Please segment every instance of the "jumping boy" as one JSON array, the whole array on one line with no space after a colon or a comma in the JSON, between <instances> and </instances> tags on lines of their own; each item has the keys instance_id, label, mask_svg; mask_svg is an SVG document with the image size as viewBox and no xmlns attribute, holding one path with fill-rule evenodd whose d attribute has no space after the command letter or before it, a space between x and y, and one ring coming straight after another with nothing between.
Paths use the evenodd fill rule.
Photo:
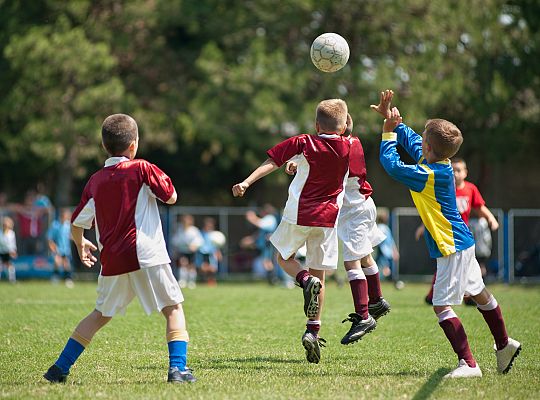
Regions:
<instances>
[{"instance_id":1,"label":"jumping boy","mask_svg":"<svg viewBox=\"0 0 540 400\"><path fill-rule=\"evenodd\" d=\"M82 198L72 217L72 237L83 265L91 268L97 260L92 253L97 247L84 237L84 230L96 226L96 237L100 250L101 272L98 279L98 296L95 309L79 323L56 362L51 366L44 376L50 382L65 382L71 367L89 344L95 333L111 320L117 313L124 314L128 304L137 296L146 313L158 310L165 316L169 358L168 382L182 383L195 381L190 369L186 368L188 336L182 305L183 296L169 265L170 261L164 240L156 198L167 204L175 204L177 197L176 191L169 177L153 164L141 159L134 160L138 147L138 128L134 119L125 114L115 114L106 118L102 126L102 144L110 157L106 160L104 168L92 175L83 191Z\"/></svg>"},{"instance_id":2,"label":"jumping boy","mask_svg":"<svg viewBox=\"0 0 540 400\"><path fill-rule=\"evenodd\" d=\"M351 327L341 340L342 344L347 345L357 341L376 328L376 320L390 311L390 305L382 296L378 266L372 256L373 248L381 243L385 239L385 235L376 226L376 207L371 195L373 191L366 178L367 173L363 148L359 138L351 135L353 128L352 116L347 114L347 127L344 133L344 137L348 137L351 144L349 160L349 172L344 191L343 205L339 215L337 231L338 237L343 242L343 256L344 264L351 290L355 312L350 314L343 322L352 322ZM296 173L297 167L296 161L289 161L286 166L286 172L290 174Z\"/></svg>"},{"instance_id":3,"label":"jumping boy","mask_svg":"<svg viewBox=\"0 0 540 400\"><path fill-rule=\"evenodd\" d=\"M299 154L297 174L289 186L289 195L280 224L270 239L278 252L278 263L286 273L295 278L304 293L304 312L308 319L302 341L308 362L315 363L320 362L320 346L325 344L318 334L321 324L320 319L324 296L324 286L325 270L336 270L338 260L338 245L336 224L344 193L343 189L348 169L350 144L348 140L342 137L347 125L347 105L342 99L329 99L319 103L316 110L316 135L305 134L292 137L275 146L267 152L269 158L242 182L232 186L233 196L243 196L248 187L256 181L274 171L293 157ZM305 270L294 258L295 254L305 243L307 247L306 264L310 270Z\"/></svg>"},{"instance_id":4,"label":"jumping boy","mask_svg":"<svg viewBox=\"0 0 540 400\"><path fill-rule=\"evenodd\" d=\"M482 373L471 352L463 326L451 306L461 304L465 293L470 294L484 318L494 338L498 371L505 374L509 371L515 358L521 350L521 344L508 336L501 310L494 296L488 292L484 285L479 265L475 257L473 236L459 214L456 203L454 175L449 158L456 154L463 140L460 130L451 122L441 119L428 120L421 136L403 123L398 109L394 108L385 115L380 153L380 162L389 175L408 187L426 230L425 236L431 257L437 258L437 275L434 287L433 306L440 325L458 357L458 366L444 377L449 378L482 377ZM402 162L397 151L398 142L418 164L408 166ZM389 111L393 92L388 90L381 94L381 103Z\"/></svg>"}]
</instances>

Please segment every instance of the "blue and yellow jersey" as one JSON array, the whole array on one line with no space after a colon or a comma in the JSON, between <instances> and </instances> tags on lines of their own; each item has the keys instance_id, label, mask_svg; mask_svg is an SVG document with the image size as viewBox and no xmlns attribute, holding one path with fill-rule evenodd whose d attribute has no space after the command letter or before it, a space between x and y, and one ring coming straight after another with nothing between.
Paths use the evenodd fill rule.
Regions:
<instances>
[{"instance_id":1,"label":"blue and yellow jersey","mask_svg":"<svg viewBox=\"0 0 540 400\"><path fill-rule=\"evenodd\" d=\"M469 229L462 219L457 209L454 176L450 160L446 160L430 164L425 160L422 154L422 137L404 124L399 124L393 132L383 134L380 150L380 161L384 168L390 176L407 186L410 190L412 198L426 228L425 236L431 257L435 258L447 256L456 252L464 250L474 245L474 239ZM418 164L412 165L405 164L400 158L396 148L398 142Z\"/></svg>"}]
</instances>

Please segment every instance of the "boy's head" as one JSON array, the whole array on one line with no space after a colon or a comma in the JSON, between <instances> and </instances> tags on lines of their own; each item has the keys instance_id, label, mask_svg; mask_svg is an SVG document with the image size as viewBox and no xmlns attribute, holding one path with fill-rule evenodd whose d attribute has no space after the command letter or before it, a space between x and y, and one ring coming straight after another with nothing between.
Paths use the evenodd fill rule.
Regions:
<instances>
[{"instance_id":1,"label":"boy's head","mask_svg":"<svg viewBox=\"0 0 540 400\"><path fill-rule=\"evenodd\" d=\"M330 99L328 100L324 100L319 103L316 110L316 122L317 134L325 133L342 134L347 126L347 120L348 108L346 102L340 99Z\"/></svg>"},{"instance_id":2,"label":"boy's head","mask_svg":"<svg viewBox=\"0 0 540 400\"><path fill-rule=\"evenodd\" d=\"M102 141L104 149L112 156L119 156L123 155L133 159L137 151L138 145L138 127L136 121L128 115L124 114L115 114L107 117L102 124Z\"/></svg>"},{"instance_id":3,"label":"boy's head","mask_svg":"<svg viewBox=\"0 0 540 400\"><path fill-rule=\"evenodd\" d=\"M68 208L62 208L60 212L60 221L63 222L71 220L72 213L70 209Z\"/></svg>"},{"instance_id":4,"label":"boy's head","mask_svg":"<svg viewBox=\"0 0 540 400\"><path fill-rule=\"evenodd\" d=\"M456 157L452 159L452 166L454 173L454 175L456 186L460 186L465 180L467 178L468 172L466 164L464 160Z\"/></svg>"},{"instance_id":5,"label":"boy's head","mask_svg":"<svg viewBox=\"0 0 540 400\"><path fill-rule=\"evenodd\" d=\"M181 224L185 227L189 227L194 225L194 218L192 215L188 214L184 214L180 216L180 220Z\"/></svg>"},{"instance_id":6,"label":"boy's head","mask_svg":"<svg viewBox=\"0 0 540 400\"><path fill-rule=\"evenodd\" d=\"M2 223L2 228L5 230L12 230L14 227L14 222L12 218L6 216L6 217L3 218Z\"/></svg>"},{"instance_id":7,"label":"boy's head","mask_svg":"<svg viewBox=\"0 0 540 400\"><path fill-rule=\"evenodd\" d=\"M208 232L209 231L213 231L215 228L215 219L211 217L205 217L203 221L203 230Z\"/></svg>"},{"instance_id":8,"label":"boy's head","mask_svg":"<svg viewBox=\"0 0 540 400\"><path fill-rule=\"evenodd\" d=\"M426 122L422 145L423 149L423 153L426 159L431 158L431 161L442 161L455 155L459 149L463 141L463 138L460 130L452 123L443 119L431 119Z\"/></svg>"}]
</instances>

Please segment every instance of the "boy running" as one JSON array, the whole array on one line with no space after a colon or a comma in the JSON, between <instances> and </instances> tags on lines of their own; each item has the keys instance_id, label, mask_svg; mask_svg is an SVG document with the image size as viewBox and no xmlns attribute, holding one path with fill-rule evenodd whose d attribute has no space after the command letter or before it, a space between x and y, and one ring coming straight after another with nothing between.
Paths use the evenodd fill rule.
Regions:
<instances>
[{"instance_id":1,"label":"boy running","mask_svg":"<svg viewBox=\"0 0 540 400\"><path fill-rule=\"evenodd\" d=\"M102 268L98 280L98 296L95 309L79 323L56 362L51 366L44 376L50 382L65 382L71 367L89 344L96 332L109 322L117 313L124 314L128 304L136 295L147 314L155 310L162 312L166 319L166 332L169 354L168 382L181 383L195 381L190 369L186 368L188 336L182 305L183 296L170 268L170 262L163 235L156 198L167 204L175 204L177 193L169 177L153 164L141 159L134 160L138 147L138 128L134 119L125 114L115 114L106 118L102 126L102 145L111 157L106 160L104 168L92 175L83 191L82 198L72 217L72 236L83 264L91 268L97 260L92 253L97 247L84 237L84 230L95 226Z\"/></svg>"},{"instance_id":2,"label":"boy running","mask_svg":"<svg viewBox=\"0 0 540 400\"><path fill-rule=\"evenodd\" d=\"M275 146L267 152L269 158L248 177L244 181L233 186L233 196L243 196L248 188L256 181L274 171L293 157L298 155L298 169L295 177L289 187L289 195L280 224L270 239L278 253L278 263L286 273L295 278L304 293L304 312L308 319L305 333L302 337L302 343L305 349L308 362L315 363L320 362L320 345L324 345L324 341L318 334L321 324L320 319L324 296L324 286L325 270L336 270L338 260L338 244L336 226L339 212L344 196L344 185L348 171L350 142L341 136L347 127L347 105L342 99L329 99L319 103L316 110L316 135L305 134L292 137ZM305 270L294 258L295 254L305 243L307 247L306 264L310 270Z\"/></svg>"},{"instance_id":3,"label":"boy running","mask_svg":"<svg viewBox=\"0 0 540 400\"><path fill-rule=\"evenodd\" d=\"M458 357L458 366L444 377L449 378L481 377L482 373L470 350L465 331L461 322L451 306L461 304L465 293L470 294L484 318L494 338L498 371L505 374L509 371L515 358L521 350L521 343L508 337L501 310L494 296L488 292L484 285L479 265L475 257L473 236L459 214L456 202L454 175L449 158L456 154L463 140L460 130L451 122L441 119L428 120L421 136L404 124L397 108L389 109L393 91L387 90L381 94L382 113L386 118L384 122L380 154L380 162L389 175L407 186L427 231L425 235L431 258L437 258L437 275L434 287L433 306L440 325ZM398 142L418 164L412 165L403 164L397 151Z\"/></svg>"}]
</instances>

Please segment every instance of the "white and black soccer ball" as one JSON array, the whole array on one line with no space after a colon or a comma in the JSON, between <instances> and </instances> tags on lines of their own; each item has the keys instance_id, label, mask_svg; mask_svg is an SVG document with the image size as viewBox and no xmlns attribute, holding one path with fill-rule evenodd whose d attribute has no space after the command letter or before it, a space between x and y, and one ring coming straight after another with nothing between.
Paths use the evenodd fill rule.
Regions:
<instances>
[{"instance_id":1,"label":"white and black soccer ball","mask_svg":"<svg viewBox=\"0 0 540 400\"><path fill-rule=\"evenodd\" d=\"M347 41L341 36L335 33L324 33L315 39L312 44L310 53L313 64L320 70L324 72L336 72L345 66L349 58L350 52Z\"/></svg>"},{"instance_id":2,"label":"white and black soccer ball","mask_svg":"<svg viewBox=\"0 0 540 400\"><path fill-rule=\"evenodd\" d=\"M221 232L216 230L209 233L209 238L213 245L217 247L218 248L222 248L226 243L226 238L224 234Z\"/></svg>"}]
</instances>

